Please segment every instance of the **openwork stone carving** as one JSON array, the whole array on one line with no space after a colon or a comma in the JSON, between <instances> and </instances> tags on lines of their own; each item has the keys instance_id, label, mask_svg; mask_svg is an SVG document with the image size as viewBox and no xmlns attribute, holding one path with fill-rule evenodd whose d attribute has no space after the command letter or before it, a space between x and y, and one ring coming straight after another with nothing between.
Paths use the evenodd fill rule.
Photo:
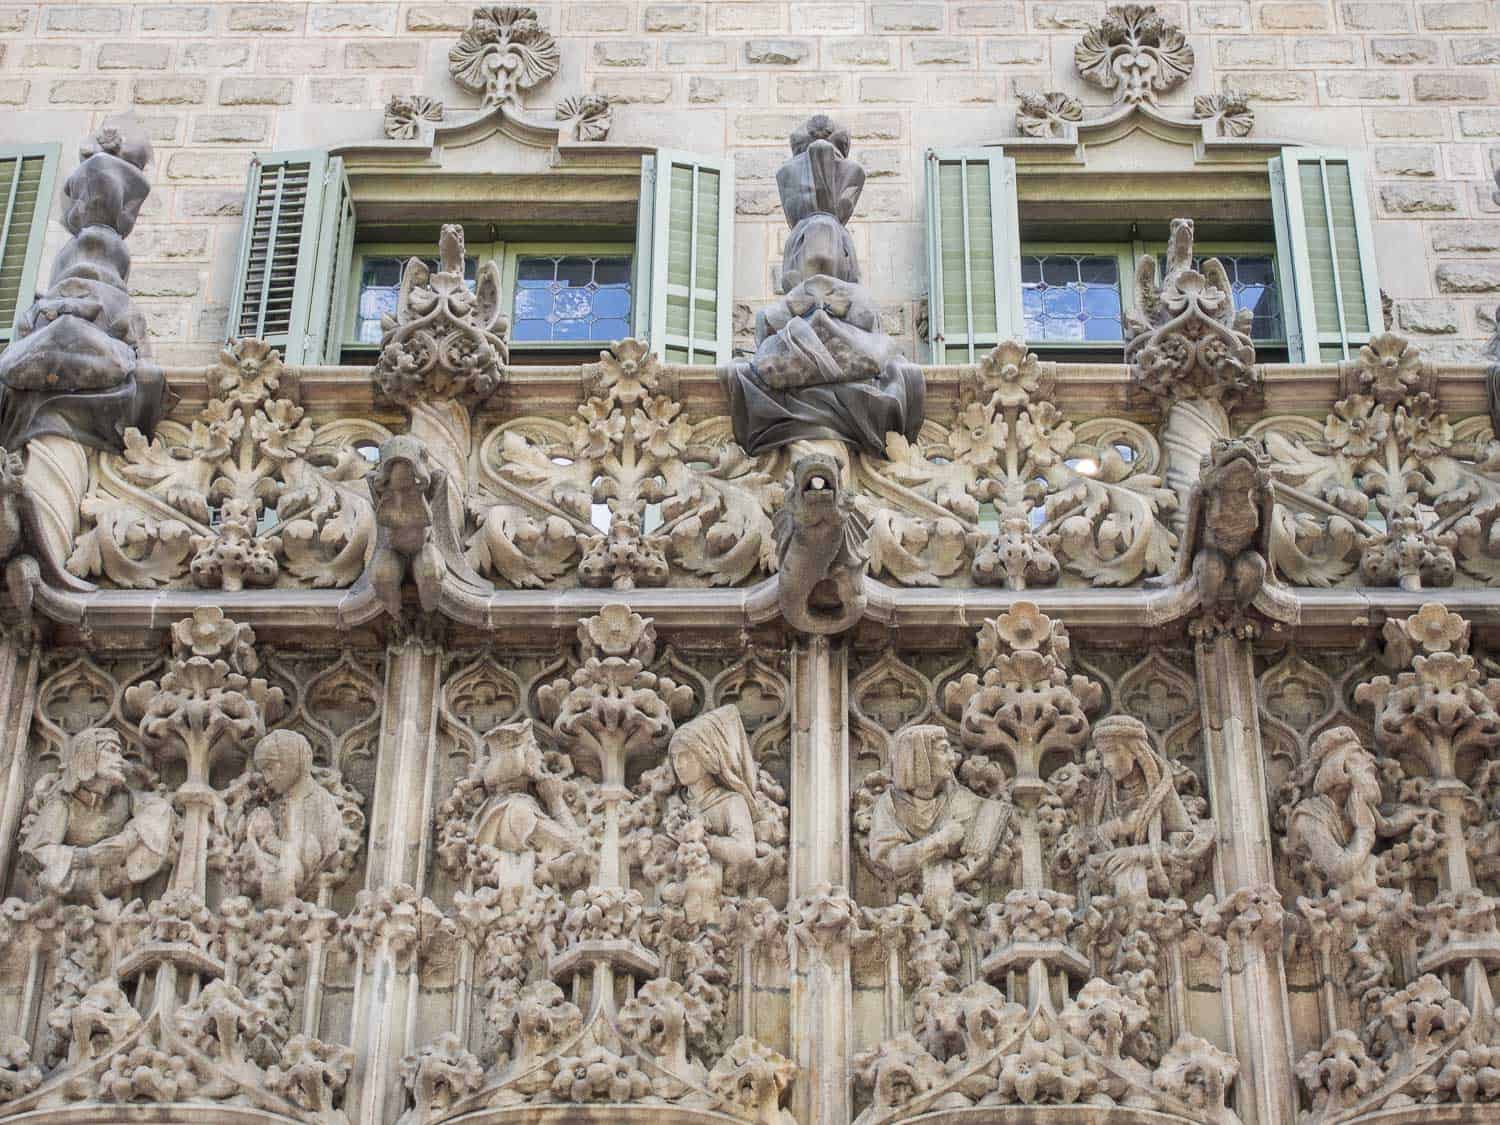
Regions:
<instances>
[{"instance_id":1,"label":"openwork stone carving","mask_svg":"<svg viewBox=\"0 0 1500 1125\"><path fill-rule=\"evenodd\" d=\"M773 524L777 540L779 596L783 615L793 627L805 632L825 634L842 632L852 627L863 613L866 598L863 586L869 560L865 541L870 529L842 487L838 460L829 454L811 454L794 461L782 506L776 513Z\"/></svg>"},{"instance_id":2,"label":"openwork stone carving","mask_svg":"<svg viewBox=\"0 0 1500 1125\"><path fill-rule=\"evenodd\" d=\"M883 454L890 431L915 439L923 420L925 384L920 369L902 358L881 326L879 311L871 294L860 285L860 268L847 226L863 189L865 172L850 156L850 134L824 115L815 115L791 136L792 157L777 171L777 184L790 232L783 255L779 300L756 314L756 355L721 367L719 376L728 394L736 439L752 455L800 440L836 439L876 456Z\"/></svg>"},{"instance_id":3,"label":"openwork stone carving","mask_svg":"<svg viewBox=\"0 0 1500 1125\"><path fill-rule=\"evenodd\" d=\"M1163 404L1179 397L1198 397L1230 406L1258 388L1260 381L1250 335L1250 310L1235 311L1229 279L1218 259L1206 259L1199 270L1193 263L1193 221L1186 219L1173 219L1164 274L1160 274L1155 255L1141 255L1136 272L1137 305L1141 312L1129 314L1124 358L1137 369L1133 375L1142 391Z\"/></svg>"},{"instance_id":4,"label":"openwork stone carving","mask_svg":"<svg viewBox=\"0 0 1500 1125\"><path fill-rule=\"evenodd\" d=\"M128 588L191 584L230 591L275 585L349 586L358 578L375 543L375 519L362 478L369 467L356 443L386 435L378 425L337 422L315 428L299 404L299 392L276 351L260 340L241 340L225 348L209 377L210 399L189 429L168 421L150 442L139 430L127 430L123 454L105 454L81 507L84 524L66 564L71 573Z\"/></svg>"},{"instance_id":5,"label":"openwork stone carving","mask_svg":"<svg viewBox=\"0 0 1500 1125\"><path fill-rule=\"evenodd\" d=\"M406 404L421 398L456 398L472 404L490 397L502 382L509 349L504 339L509 326L501 305L499 271L492 261L481 267L474 290L469 290L464 277L464 235L461 225L446 224L439 239L439 269L434 273L421 258L411 258L404 267L396 313L382 316L382 350L372 376L381 393Z\"/></svg>"},{"instance_id":6,"label":"openwork stone carving","mask_svg":"<svg viewBox=\"0 0 1500 1125\"><path fill-rule=\"evenodd\" d=\"M449 53L449 71L456 82L465 89L480 94L482 108L502 107L512 111L520 111L522 94L550 78L558 71L560 56L557 43L541 24L537 11L532 7L504 5L481 5L474 9L472 21Z\"/></svg>"},{"instance_id":7,"label":"openwork stone carving","mask_svg":"<svg viewBox=\"0 0 1500 1125\"><path fill-rule=\"evenodd\" d=\"M127 287L131 261L126 242L151 187L143 171L154 156L151 142L137 122L128 117L108 119L80 148L80 163L62 186L68 204L62 219L71 236L55 260L51 286L17 319L15 339L0 357L0 445L14 453L38 435L58 435L101 449L118 451L131 429L150 435L167 411L166 385L160 369L145 361L146 336L143 318L133 309Z\"/></svg>"},{"instance_id":8,"label":"openwork stone carving","mask_svg":"<svg viewBox=\"0 0 1500 1125\"><path fill-rule=\"evenodd\" d=\"M1152 1108L1199 1121L1232 1121L1225 1100L1239 1063L1221 1049L1162 1016L1186 998L1182 946L1208 950L1220 937L1202 921L1216 909L1210 896L1193 913L1182 896L1199 885L1216 841L1196 775L1155 748L1150 728L1134 717L1113 714L1091 728L1089 717L1103 704L1102 685L1074 671L1067 631L1024 601L979 631L977 672L948 678L940 697L967 753L949 755L945 728L911 724L895 731L889 770L868 775L856 799L855 825L880 873L921 874L922 895L867 911L889 959L887 987L911 996L911 1023L855 1059L855 1076L872 1097L859 1122L887 1122L973 1106L1089 1105ZM963 985L964 965L978 978Z\"/></svg>"},{"instance_id":9,"label":"openwork stone carving","mask_svg":"<svg viewBox=\"0 0 1500 1125\"><path fill-rule=\"evenodd\" d=\"M1064 92L1050 91L1041 94L1021 92L1016 116L1017 128L1023 136L1053 139L1067 136L1072 128L1083 119L1083 106L1077 99Z\"/></svg>"},{"instance_id":10,"label":"openwork stone carving","mask_svg":"<svg viewBox=\"0 0 1500 1125\"><path fill-rule=\"evenodd\" d=\"M423 123L436 124L444 120L444 105L440 100L419 94L407 95L393 95L386 105L383 122L384 136L394 140L416 140Z\"/></svg>"},{"instance_id":11,"label":"openwork stone carving","mask_svg":"<svg viewBox=\"0 0 1500 1125\"><path fill-rule=\"evenodd\" d=\"M1149 431L1123 420L1099 419L1077 428L1050 401L1036 355L1017 342L1004 342L980 360L973 383L964 387L958 415L947 428L930 423L915 443L897 434L888 435L887 462L861 458L861 471L870 475L872 491L885 497L908 489L952 516L936 519L867 504L871 522L871 571L908 585L933 586L968 562L973 582L1022 589L1058 584L1065 573L1101 586L1124 585L1172 569L1176 539L1164 520L1177 504L1157 473L1160 451Z\"/></svg>"},{"instance_id":12,"label":"openwork stone carving","mask_svg":"<svg viewBox=\"0 0 1500 1125\"><path fill-rule=\"evenodd\" d=\"M1158 13L1154 5L1128 4L1110 7L1099 25L1090 29L1075 48L1075 64L1081 77L1094 85L1115 92L1116 100L1128 104L1155 104L1158 95L1179 86L1191 73L1196 59L1181 30Z\"/></svg>"},{"instance_id":13,"label":"openwork stone carving","mask_svg":"<svg viewBox=\"0 0 1500 1125\"><path fill-rule=\"evenodd\" d=\"M1402 338L1388 333L1374 338L1361 352L1350 393L1338 401L1322 426L1284 418L1267 419L1253 429L1270 451L1278 499L1272 546L1276 569L1290 581L1302 585L1334 585L1357 574L1359 584L1419 589L1451 585L1461 577L1487 586L1500 579L1500 558L1491 542L1490 530L1500 514L1500 447L1471 425L1455 427L1430 391L1417 350Z\"/></svg>"},{"instance_id":14,"label":"openwork stone carving","mask_svg":"<svg viewBox=\"0 0 1500 1125\"><path fill-rule=\"evenodd\" d=\"M567 425L536 417L511 420L490 434L480 449L479 496L470 503L479 514L479 529L468 539L468 559L478 571L524 588L546 585L574 567L582 584L623 590L666 584L674 569L696 577L693 582L727 586L771 573L776 568L776 543L770 516L783 491L761 462L749 458L729 440L721 419L695 425L684 419L681 405L665 392L665 372L643 342L627 339L601 355L597 393L589 397Z\"/></svg>"}]
</instances>

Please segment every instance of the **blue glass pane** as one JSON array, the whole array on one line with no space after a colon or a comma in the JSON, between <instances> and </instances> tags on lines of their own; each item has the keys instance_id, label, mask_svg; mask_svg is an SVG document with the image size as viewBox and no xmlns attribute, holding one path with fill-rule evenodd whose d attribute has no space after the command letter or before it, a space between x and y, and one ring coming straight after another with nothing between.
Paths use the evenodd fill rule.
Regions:
<instances>
[{"instance_id":1,"label":"blue glass pane","mask_svg":"<svg viewBox=\"0 0 1500 1125\"><path fill-rule=\"evenodd\" d=\"M627 257L599 258L595 266L594 281L601 286L610 285L628 286L631 281L631 259Z\"/></svg>"},{"instance_id":2,"label":"blue glass pane","mask_svg":"<svg viewBox=\"0 0 1500 1125\"><path fill-rule=\"evenodd\" d=\"M597 338L591 333L591 326L588 321L580 319L566 319L556 321L553 325L552 338L556 340L585 340Z\"/></svg>"},{"instance_id":3,"label":"blue glass pane","mask_svg":"<svg viewBox=\"0 0 1500 1125\"><path fill-rule=\"evenodd\" d=\"M1054 317L1077 316L1080 310L1079 294L1075 291L1070 289L1050 289L1045 292L1043 300L1043 309L1047 316Z\"/></svg>"},{"instance_id":4,"label":"blue glass pane","mask_svg":"<svg viewBox=\"0 0 1500 1125\"><path fill-rule=\"evenodd\" d=\"M562 289L554 295L554 315L560 318L583 318L589 315L591 307L591 296L588 292L576 289Z\"/></svg>"},{"instance_id":5,"label":"blue glass pane","mask_svg":"<svg viewBox=\"0 0 1500 1125\"><path fill-rule=\"evenodd\" d=\"M1023 302L1023 312L1028 315L1040 314L1042 305L1042 293L1040 289L1029 288L1023 290L1022 296Z\"/></svg>"},{"instance_id":6,"label":"blue glass pane","mask_svg":"<svg viewBox=\"0 0 1500 1125\"><path fill-rule=\"evenodd\" d=\"M630 334L630 327L629 322L623 319L602 319L595 322L591 339L606 340L610 341L627 338Z\"/></svg>"},{"instance_id":7,"label":"blue glass pane","mask_svg":"<svg viewBox=\"0 0 1500 1125\"><path fill-rule=\"evenodd\" d=\"M545 341L551 338L551 325L546 320L518 320L512 329L512 341L529 342Z\"/></svg>"},{"instance_id":8,"label":"blue glass pane","mask_svg":"<svg viewBox=\"0 0 1500 1125\"><path fill-rule=\"evenodd\" d=\"M1049 256L1042 260L1042 281L1049 286L1059 286L1077 282L1079 277L1077 260L1071 257Z\"/></svg>"},{"instance_id":9,"label":"blue glass pane","mask_svg":"<svg viewBox=\"0 0 1500 1125\"><path fill-rule=\"evenodd\" d=\"M1092 317L1110 317L1118 319L1121 310L1118 289L1090 286L1084 293L1083 303L1084 311Z\"/></svg>"},{"instance_id":10,"label":"blue glass pane","mask_svg":"<svg viewBox=\"0 0 1500 1125\"><path fill-rule=\"evenodd\" d=\"M1079 266L1081 279L1085 284L1099 284L1113 286L1118 285L1118 263L1116 259L1096 257L1082 259Z\"/></svg>"},{"instance_id":11,"label":"blue glass pane","mask_svg":"<svg viewBox=\"0 0 1500 1125\"><path fill-rule=\"evenodd\" d=\"M576 286L580 287L588 284L593 278L593 260L588 258L570 258L559 259L557 270L557 280L570 286Z\"/></svg>"},{"instance_id":12,"label":"blue glass pane","mask_svg":"<svg viewBox=\"0 0 1500 1125\"><path fill-rule=\"evenodd\" d=\"M596 316L625 316L630 311L630 294L628 289L611 287L601 289L594 295L593 308Z\"/></svg>"},{"instance_id":13,"label":"blue glass pane","mask_svg":"<svg viewBox=\"0 0 1500 1125\"><path fill-rule=\"evenodd\" d=\"M555 276L556 263L554 259L548 258L521 258L518 263L517 272L517 283L522 285L530 283L551 282Z\"/></svg>"},{"instance_id":14,"label":"blue glass pane","mask_svg":"<svg viewBox=\"0 0 1500 1125\"><path fill-rule=\"evenodd\" d=\"M1041 283L1041 258L1032 256L1023 256L1021 260L1021 278L1024 285L1036 285Z\"/></svg>"},{"instance_id":15,"label":"blue glass pane","mask_svg":"<svg viewBox=\"0 0 1500 1125\"><path fill-rule=\"evenodd\" d=\"M1084 322L1085 333L1083 338L1093 341L1117 341L1123 338L1119 320L1095 319L1090 319Z\"/></svg>"},{"instance_id":16,"label":"blue glass pane","mask_svg":"<svg viewBox=\"0 0 1500 1125\"><path fill-rule=\"evenodd\" d=\"M552 312L552 293L547 289L521 289L516 292L514 304L514 315L518 318L543 318Z\"/></svg>"}]
</instances>

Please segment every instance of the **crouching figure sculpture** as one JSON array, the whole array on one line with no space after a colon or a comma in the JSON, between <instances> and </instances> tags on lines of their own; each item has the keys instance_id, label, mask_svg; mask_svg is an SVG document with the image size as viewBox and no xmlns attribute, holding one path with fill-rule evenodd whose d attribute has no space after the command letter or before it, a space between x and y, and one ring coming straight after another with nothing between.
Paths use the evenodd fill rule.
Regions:
<instances>
[{"instance_id":1,"label":"crouching figure sculpture","mask_svg":"<svg viewBox=\"0 0 1500 1125\"><path fill-rule=\"evenodd\" d=\"M840 467L833 456L817 452L794 462L783 505L776 513L773 522L779 557L778 594L783 617L797 630L817 634L836 634L851 628L863 614L866 603L864 579L868 569L868 525L840 484Z\"/></svg>"}]
</instances>

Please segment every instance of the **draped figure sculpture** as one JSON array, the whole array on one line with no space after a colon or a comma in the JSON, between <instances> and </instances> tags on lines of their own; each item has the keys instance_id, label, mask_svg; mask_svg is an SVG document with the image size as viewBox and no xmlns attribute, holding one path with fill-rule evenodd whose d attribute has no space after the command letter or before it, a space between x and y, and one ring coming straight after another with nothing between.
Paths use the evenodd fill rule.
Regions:
<instances>
[{"instance_id":1,"label":"draped figure sculpture","mask_svg":"<svg viewBox=\"0 0 1500 1125\"><path fill-rule=\"evenodd\" d=\"M801 440L836 439L883 457L888 433L894 431L914 440L923 421L925 384L920 368L903 358L880 325L879 310L870 292L860 285L860 268L847 225L863 188L865 173L849 156L849 133L821 113L810 119L791 136L792 157L777 171L778 191L791 233L784 251L780 289L782 297L757 314L755 355L721 366L719 373L728 395L736 439L751 455Z\"/></svg>"},{"instance_id":2,"label":"draped figure sculpture","mask_svg":"<svg viewBox=\"0 0 1500 1125\"><path fill-rule=\"evenodd\" d=\"M677 843L676 858L677 877L665 896L680 900L689 921L714 921L723 891L757 885L767 872L758 830L760 776L738 708L731 703L705 713L677 730L669 745L669 759L678 789L667 818L668 833Z\"/></svg>"}]
</instances>

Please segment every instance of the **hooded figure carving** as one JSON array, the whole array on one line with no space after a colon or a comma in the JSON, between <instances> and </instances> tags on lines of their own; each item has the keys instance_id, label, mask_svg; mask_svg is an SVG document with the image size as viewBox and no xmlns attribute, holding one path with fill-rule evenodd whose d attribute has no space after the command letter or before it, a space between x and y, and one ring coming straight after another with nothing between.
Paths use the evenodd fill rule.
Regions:
<instances>
[{"instance_id":1,"label":"hooded figure carving","mask_svg":"<svg viewBox=\"0 0 1500 1125\"><path fill-rule=\"evenodd\" d=\"M914 440L923 420L925 383L920 368L902 358L880 325L878 305L863 286L853 242L846 227L864 185L864 170L849 157L849 133L822 114L813 116L791 136L792 156L777 172L782 207L791 230L782 262L781 297L757 315L755 356L719 368L729 399L736 440L752 455L800 440L837 439L877 456L884 456L887 432L897 431Z\"/></svg>"}]
</instances>

